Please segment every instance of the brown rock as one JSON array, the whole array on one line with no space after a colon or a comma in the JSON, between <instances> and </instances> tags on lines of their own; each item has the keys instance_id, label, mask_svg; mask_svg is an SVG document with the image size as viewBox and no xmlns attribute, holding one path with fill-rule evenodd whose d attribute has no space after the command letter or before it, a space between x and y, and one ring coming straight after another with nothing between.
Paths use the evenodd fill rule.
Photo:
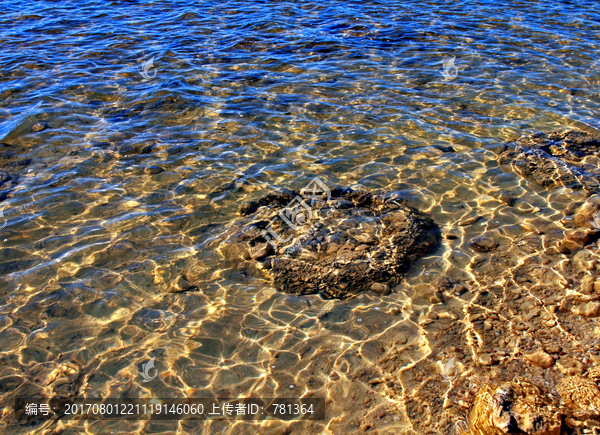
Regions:
<instances>
[{"instance_id":1,"label":"brown rock","mask_svg":"<svg viewBox=\"0 0 600 435\"><path fill-rule=\"evenodd\" d=\"M371 290L381 295L388 295L391 291L389 286L385 284L381 283L373 283L371 286Z\"/></svg>"},{"instance_id":2,"label":"brown rock","mask_svg":"<svg viewBox=\"0 0 600 435\"><path fill-rule=\"evenodd\" d=\"M453 291L455 295L459 296L465 293L467 290L464 286L460 284L455 284L452 290Z\"/></svg>"},{"instance_id":3,"label":"brown rock","mask_svg":"<svg viewBox=\"0 0 600 435\"><path fill-rule=\"evenodd\" d=\"M470 247L474 250L480 252L488 252L492 251L497 248L498 242L489 236L478 236L470 241Z\"/></svg>"},{"instance_id":4,"label":"brown rock","mask_svg":"<svg viewBox=\"0 0 600 435\"><path fill-rule=\"evenodd\" d=\"M554 363L554 359L541 348L538 348L536 351L530 354L525 354L524 357L533 364L543 368L547 368L551 367Z\"/></svg>"},{"instance_id":5,"label":"brown rock","mask_svg":"<svg viewBox=\"0 0 600 435\"><path fill-rule=\"evenodd\" d=\"M594 231L589 229L570 229L564 231L565 239L559 243L559 247L564 250L567 250L571 252L575 251L584 247L594 233Z\"/></svg>"},{"instance_id":6,"label":"brown rock","mask_svg":"<svg viewBox=\"0 0 600 435\"><path fill-rule=\"evenodd\" d=\"M459 227L460 226L464 226L471 225L477 222L481 217L477 215L470 215L466 217L465 217L458 222Z\"/></svg>"},{"instance_id":7,"label":"brown rock","mask_svg":"<svg viewBox=\"0 0 600 435\"><path fill-rule=\"evenodd\" d=\"M586 317L596 317L600 316L600 302L593 301L591 302L583 303L573 308L573 314L580 315Z\"/></svg>"},{"instance_id":8,"label":"brown rock","mask_svg":"<svg viewBox=\"0 0 600 435\"><path fill-rule=\"evenodd\" d=\"M514 381L487 385L480 390L476 397L469 415L469 428L472 435L502 435L515 433L542 435L559 435L562 423L558 407L554 404L549 396L545 394L536 386L524 380L518 379Z\"/></svg>"},{"instance_id":9,"label":"brown rock","mask_svg":"<svg viewBox=\"0 0 600 435\"><path fill-rule=\"evenodd\" d=\"M587 379L580 376L569 376L564 378L557 387L557 391L564 401L565 405L571 409L577 416L600 416L600 390L597 385L593 380Z\"/></svg>"},{"instance_id":10,"label":"brown rock","mask_svg":"<svg viewBox=\"0 0 600 435\"><path fill-rule=\"evenodd\" d=\"M550 344L545 347L545 350L550 353L554 353L558 354L562 353L562 349L560 345L554 344Z\"/></svg>"},{"instance_id":11,"label":"brown rock","mask_svg":"<svg viewBox=\"0 0 600 435\"><path fill-rule=\"evenodd\" d=\"M429 297L429 299L430 303L434 304L442 302L445 300L443 293L439 291L436 291L434 294Z\"/></svg>"},{"instance_id":12,"label":"brown rock","mask_svg":"<svg viewBox=\"0 0 600 435\"><path fill-rule=\"evenodd\" d=\"M587 295L591 294L593 292L594 288L594 277L590 275L585 275L581 280L581 292Z\"/></svg>"},{"instance_id":13,"label":"brown rock","mask_svg":"<svg viewBox=\"0 0 600 435\"><path fill-rule=\"evenodd\" d=\"M587 371L586 376L590 379L597 383L600 382L600 365L595 365L587 369Z\"/></svg>"},{"instance_id":14,"label":"brown rock","mask_svg":"<svg viewBox=\"0 0 600 435\"><path fill-rule=\"evenodd\" d=\"M184 276L180 275L172 284L169 289L170 294L171 293L178 293L183 292L190 289L194 287Z\"/></svg>"},{"instance_id":15,"label":"brown rock","mask_svg":"<svg viewBox=\"0 0 600 435\"><path fill-rule=\"evenodd\" d=\"M38 132L42 131L46 129L48 125L47 122L43 121L42 121L35 123L32 127L32 131L34 132Z\"/></svg>"},{"instance_id":16,"label":"brown rock","mask_svg":"<svg viewBox=\"0 0 600 435\"><path fill-rule=\"evenodd\" d=\"M498 158L500 165L505 165L525 178L547 188L562 186L577 189L585 189L596 191L600 188L599 178L600 174L600 169L593 165L585 164L585 157L591 156L595 157L599 155L600 136L574 130L552 132L547 134L539 133L522 136L516 141L507 143L502 149Z\"/></svg>"},{"instance_id":17,"label":"brown rock","mask_svg":"<svg viewBox=\"0 0 600 435\"><path fill-rule=\"evenodd\" d=\"M573 221L577 227L581 227L594 228L595 218L597 212L600 211L600 204L598 204L598 198L595 198L585 203L578 209L576 213L573 217Z\"/></svg>"},{"instance_id":18,"label":"brown rock","mask_svg":"<svg viewBox=\"0 0 600 435\"><path fill-rule=\"evenodd\" d=\"M274 250L273 246L269 243L262 243L257 245L249 247L249 255L251 259L258 260L264 258L270 255L274 254Z\"/></svg>"},{"instance_id":19,"label":"brown rock","mask_svg":"<svg viewBox=\"0 0 600 435\"><path fill-rule=\"evenodd\" d=\"M488 366L494 364L494 360L492 356L486 353L479 355L479 362L481 365Z\"/></svg>"},{"instance_id":20,"label":"brown rock","mask_svg":"<svg viewBox=\"0 0 600 435\"><path fill-rule=\"evenodd\" d=\"M572 358L564 356L557 361L556 365L560 372L564 375L573 376L580 375L583 373L584 367L582 363Z\"/></svg>"}]
</instances>

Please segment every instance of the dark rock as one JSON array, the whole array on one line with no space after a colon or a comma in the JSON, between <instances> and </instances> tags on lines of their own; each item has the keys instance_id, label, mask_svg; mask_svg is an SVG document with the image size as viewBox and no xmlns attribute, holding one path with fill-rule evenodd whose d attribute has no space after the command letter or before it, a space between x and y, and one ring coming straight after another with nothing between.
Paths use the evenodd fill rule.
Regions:
<instances>
[{"instance_id":1,"label":"dark rock","mask_svg":"<svg viewBox=\"0 0 600 435\"><path fill-rule=\"evenodd\" d=\"M243 203L240 207L239 212L242 216L246 216L251 214L257 211L260 207L267 206L273 204L284 206L290 202L295 197L294 192L284 190L284 191L272 193L262 197L258 199L248 201Z\"/></svg>"},{"instance_id":2,"label":"dark rock","mask_svg":"<svg viewBox=\"0 0 600 435\"><path fill-rule=\"evenodd\" d=\"M132 145L127 145L119 150L120 154L127 156L144 154L148 154L152 153L154 146L153 144L141 143L137 143Z\"/></svg>"},{"instance_id":3,"label":"dark rock","mask_svg":"<svg viewBox=\"0 0 600 435\"><path fill-rule=\"evenodd\" d=\"M546 187L552 187L563 186L578 189L600 190L600 168L598 164L600 157L600 136L590 134L583 132L570 130L547 134L540 133L519 138L516 142L509 143L499 154L499 163L505 165L511 165L514 171L540 185Z\"/></svg>"},{"instance_id":4,"label":"dark rock","mask_svg":"<svg viewBox=\"0 0 600 435\"><path fill-rule=\"evenodd\" d=\"M162 167L152 165L154 166L149 166L144 169L145 173L150 174L158 174L164 172L164 170Z\"/></svg>"},{"instance_id":5,"label":"dark rock","mask_svg":"<svg viewBox=\"0 0 600 435\"><path fill-rule=\"evenodd\" d=\"M8 172L0 170L0 184L4 183L11 180L13 177Z\"/></svg>"},{"instance_id":6,"label":"dark rock","mask_svg":"<svg viewBox=\"0 0 600 435\"><path fill-rule=\"evenodd\" d=\"M348 189L332 189L326 202L322 198L304 197L299 193L287 191L272 193L261 198L244 203L239 210L245 218L235 225L234 233L219 249L227 259L229 255L252 262L261 262L259 269L272 281L275 288L283 292L301 295L306 294L319 294L326 298L348 298L371 288L377 283L374 290L382 294L388 293L390 288L398 284L413 262L433 249L440 239L440 231L431 218L415 209L405 206L394 196L377 195ZM249 244L252 252L240 256L239 243ZM269 268L264 267L266 257L269 261ZM275 233L280 240L276 244ZM289 205L293 200L295 207ZM273 246L271 251L266 245Z\"/></svg>"},{"instance_id":7,"label":"dark rock","mask_svg":"<svg viewBox=\"0 0 600 435\"><path fill-rule=\"evenodd\" d=\"M454 148L451 146L433 145L433 148L435 148L443 152L444 153L452 152L456 152Z\"/></svg>"}]
</instances>

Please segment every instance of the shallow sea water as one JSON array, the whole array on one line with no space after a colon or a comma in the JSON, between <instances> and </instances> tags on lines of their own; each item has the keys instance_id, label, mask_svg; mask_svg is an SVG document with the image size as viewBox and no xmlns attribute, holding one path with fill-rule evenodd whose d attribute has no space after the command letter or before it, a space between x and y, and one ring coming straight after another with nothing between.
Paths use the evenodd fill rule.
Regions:
<instances>
[{"instance_id":1,"label":"shallow sea water","mask_svg":"<svg viewBox=\"0 0 600 435\"><path fill-rule=\"evenodd\" d=\"M0 161L14 179L1 184L0 277L0 425L6 433L85 433L328 434L365 433L360 427L367 420L378 434L449 433L463 415L441 402L460 398L435 372L440 401L419 403L422 375L413 373L421 362L442 365L453 352L432 342L423 317L454 319L451 311L464 312L475 303L472 290L454 297L440 316L429 298L433 281L449 275L477 287L468 240L492 230L511 238L524 234L521 225L539 217L558 222L569 204L585 199L585 193L564 189L546 190L497 165L495 147L524 134L569 128L598 133L600 101L600 14L593 2L445 2L265 1L185 2L6 2L0 7L0 152L12 154ZM282 294L260 277L249 275L224 261L214 243L238 221L241 202L281 189L301 189L316 176L329 186L398 193L408 204L430 214L446 235L438 249L416 262L400 287L386 297L368 293L343 301ZM102 397L324 397L327 404L327 420L312 422L169 421L49 421L29 428L10 421L10 409L15 398L34 395ZM168 293L168 285L183 272L193 276L198 288L182 293ZM138 371L153 357L159 374L152 382L143 382ZM399 356L391 371L381 362L381 349ZM473 342L458 345L466 358ZM536 256L534 249L513 255ZM443 67L452 58L456 68ZM502 194L515 198L508 205Z\"/></svg>"}]
</instances>

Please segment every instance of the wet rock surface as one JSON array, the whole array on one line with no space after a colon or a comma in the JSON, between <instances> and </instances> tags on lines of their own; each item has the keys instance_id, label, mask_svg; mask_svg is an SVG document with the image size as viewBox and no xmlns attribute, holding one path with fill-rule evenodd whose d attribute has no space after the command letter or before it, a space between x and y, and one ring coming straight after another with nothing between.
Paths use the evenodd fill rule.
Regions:
<instances>
[{"instance_id":1,"label":"wet rock surface","mask_svg":"<svg viewBox=\"0 0 600 435\"><path fill-rule=\"evenodd\" d=\"M487 385L479 392L475 400L473 408L469 416L469 427L473 434L482 435L497 435L513 433L544 435L560 435L561 420L558 406L554 405L550 396L544 394L540 388L529 382L518 379L511 382Z\"/></svg>"},{"instance_id":2,"label":"wet rock surface","mask_svg":"<svg viewBox=\"0 0 600 435\"><path fill-rule=\"evenodd\" d=\"M259 199L245 203L240 207L240 213L245 219L221 250L226 258L238 257L250 264L249 269L259 270L271 279L275 288L283 292L300 295L317 293L326 298L347 298L369 289L383 295L400 282L412 263L429 252L437 245L440 238L440 231L431 218L415 209L406 206L394 195L378 195L346 189L333 189L329 198L321 198L317 201L309 200L302 206L300 193L286 191L267 195ZM288 204L295 202L293 211ZM281 219L282 215L288 219L288 223ZM312 202L310 209L305 206Z\"/></svg>"},{"instance_id":3,"label":"wet rock surface","mask_svg":"<svg viewBox=\"0 0 600 435\"><path fill-rule=\"evenodd\" d=\"M576 429L586 427L600 429L600 390L595 377L599 366L592 366L586 376L565 376L558 382L554 394L547 392L540 386L520 378L510 381L485 385L477 394L469 415L469 428L472 435L495 435L517 433L542 435L574 433Z\"/></svg>"},{"instance_id":4,"label":"wet rock surface","mask_svg":"<svg viewBox=\"0 0 600 435\"><path fill-rule=\"evenodd\" d=\"M514 171L526 178L540 185L548 188L562 186L578 189L600 190L600 136L573 130L565 130L547 134L541 133L521 137L514 142L508 144L501 150L498 160L501 165L511 165Z\"/></svg>"}]
</instances>

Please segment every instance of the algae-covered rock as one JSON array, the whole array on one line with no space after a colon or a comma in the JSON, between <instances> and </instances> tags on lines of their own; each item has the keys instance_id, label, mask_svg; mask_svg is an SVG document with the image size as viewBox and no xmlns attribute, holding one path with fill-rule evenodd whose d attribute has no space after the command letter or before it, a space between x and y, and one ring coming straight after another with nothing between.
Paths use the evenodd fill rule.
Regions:
<instances>
[{"instance_id":1,"label":"algae-covered rock","mask_svg":"<svg viewBox=\"0 0 600 435\"><path fill-rule=\"evenodd\" d=\"M269 194L261 198L241 204L240 213L244 218L236 224L235 230L219 248L225 257L236 257L252 264L247 270L257 270L270 279L277 290L298 295L318 293L326 298L346 298L371 288L382 294L399 283L413 262L433 249L439 241L440 230L429 216L403 204L396 194L379 195L346 189L327 189L327 193L317 197L289 191Z\"/></svg>"},{"instance_id":2,"label":"algae-covered rock","mask_svg":"<svg viewBox=\"0 0 600 435\"><path fill-rule=\"evenodd\" d=\"M558 407L553 402L551 397L544 393L535 384L519 379L513 381L487 385L480 390L475 399L472 410L469 415L469 427L472 435L495 435L512 434L559 435L561 430L561 415Z\"/></svg>"}]
</instances>

